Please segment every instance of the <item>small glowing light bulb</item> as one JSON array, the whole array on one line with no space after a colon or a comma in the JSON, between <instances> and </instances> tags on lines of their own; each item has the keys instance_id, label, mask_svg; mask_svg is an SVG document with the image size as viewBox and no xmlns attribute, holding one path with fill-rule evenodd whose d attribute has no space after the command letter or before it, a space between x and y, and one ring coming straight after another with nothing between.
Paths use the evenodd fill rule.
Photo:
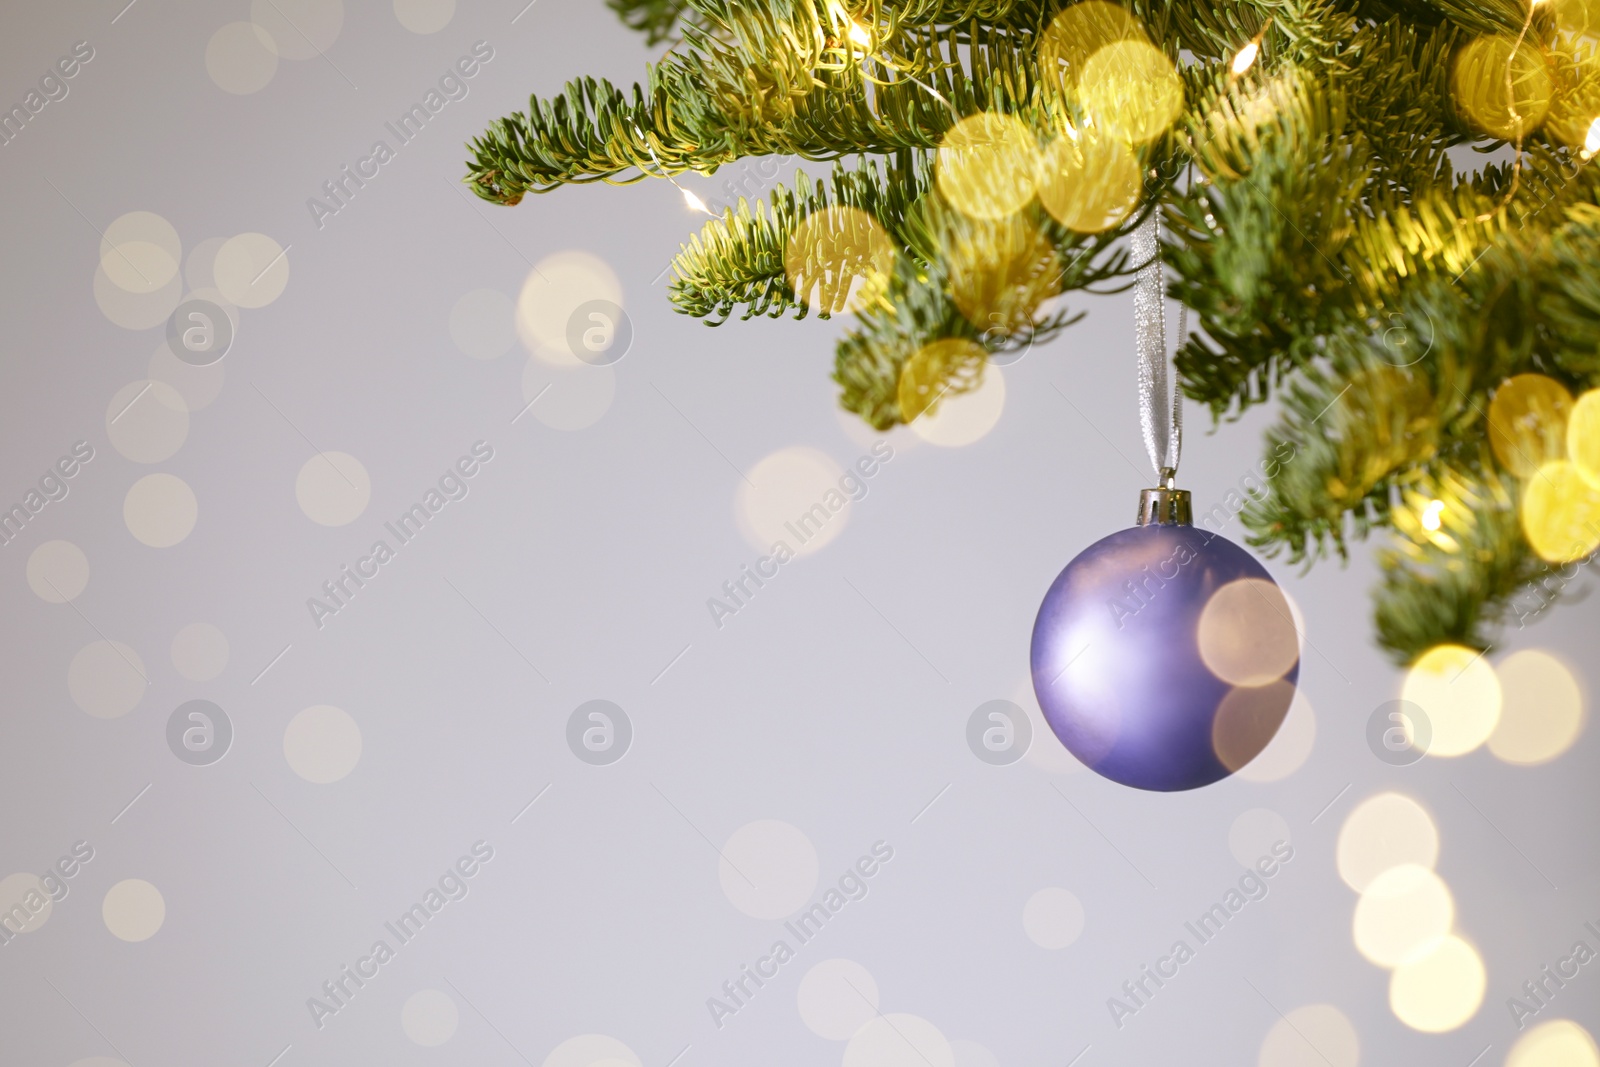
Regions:
<instances>
[{"instance_id":1,"label":"small glowing light bulb","mask_svg":"<svg viewBox=\"0 0 1600 1067\"><path fill-rule=\"evenodd\" d=\"M1445 506L1443 500L1433 500L1426 507L1421 516L1421 523L1424 528L1433 532L1440 530L1442 524L1441 517Z\"/></svg>"},{"instance_id":2,"label":"small glowing light bulb","mask_svg":"<svg viewBox=\"0 0 1600 1067\"><path fill-rule=\"evenodd\" d=\"M1587 132L1584 146L1581 155L1586 160L1594 156L1600 149L1600 117L1597 117L1591 124Z\"/></svg>"},{"instance_id":3,"label":"small glowing light bulb","mask_svg":"<svg viewBox=\"0 0 1600 1067\"><path fill-rule=\"evenodd\" d=\"M1251 40L1235 56L1231 65L1231 73L1235 76L1241 75L1250 69L1257 60L1260 50L1260 40Z\"/></svg>"},{"instance_id":4,"label":"small glowing light bulb","mask_svg":"<svg viewBox=\"0 0 1600 1067\"><path fill-rule=\"evenodd\" d=\"M872 39L866 28L852 21L847 34L849 40L863 47L871 47Z\"/></svg>"},{"instance_id":5,"label":"small glowing light bulb","mask_svg":"<svg viewBox=\"0 0 1600 1067\"><path fill-rule=\"evenodd\" d=\"M703 200L690 190L686 188L680 187L680 190L687 205L694 210L709 215L713 214L709 209Z\"/></svg>"}]
</instances>

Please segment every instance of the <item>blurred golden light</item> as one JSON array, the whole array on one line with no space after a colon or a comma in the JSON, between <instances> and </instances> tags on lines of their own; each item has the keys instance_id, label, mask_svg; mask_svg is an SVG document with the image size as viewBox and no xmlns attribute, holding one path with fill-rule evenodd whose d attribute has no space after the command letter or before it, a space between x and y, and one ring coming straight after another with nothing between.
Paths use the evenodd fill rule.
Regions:
<instances>
[{"instance_id":1,"label":"blurred golden light","mask_svg":"<svg viewBox=\"0 0 1600 1067\"><path fill-rule=\"evenodd\" d=\"M1529 544L1542 559L1552 563L1566 563L1581 559L1600 547L1600 489L1590 483L1575 464L1562 460L1543 465L1525 484L1521 507L1522 528Z\"/></svg>"},{"instance_id":2,"label":"blurred golden light","mask_svg":"<svg viewBox=\"0 0 1600 1067\"><path fill-rule=\"evenodd\" d=\"M1579 1024L1567 1019L1552 1019L1535 1026L1520 1037L1512 1048L1505 1062L1505 1067L1600 1067L1600 1051L1591 1035Z\"/></svg>"},{"instance_id":3,"label":"blurred golden light","mask_svg":"<svg viewBox=\"0 0 1600 1067\"><path fill-rule=\"evenodd\" d=\"M1543 122L1552 102L1552 78L1537 45L1530 39L1519 45L1515 38L1500 33L1474 39L1458 54L1452 76L1452 85L1458 109L1491 136L1513 141L1524 139ZM1508 66L1511 74L1510 93L1507 84Z\"/></svg>"},{"instance_id":4,"label":"blurred golden light","mask_svg":"<svg viewBox=\"0 0 1600 1067\"><path fill-rule=\"evenodd\" d=\"M1600 489L1600 389L1591 389L1580 395L1573 407L1567 422L1567 456L1589 483Z\"/></svg>"},{"instance_id":5,"label":"blurred golden light","mask_svg":"<svg viewBox=\"0 0 1600 1067\"><path fill-rule=\"evenodd\" d=\"M1243 780L1254 782L1275 782L1286 778L1301 769L1315 744L1317 728L1315 712L1303 690L1297 687L1294 697L1275 736L1258 757L1241 767L1236 773ZM1273 687L1269 686L1262 689L1269 692Z\"/></svg>"},{"instance_id":6,"label":"blurred golden light","mask_svg":"<svg viewBox=\"0 0 1600 1067\"><path fill-rule=\"evenodd\" d=\"M1041 203L1052 216L1063 225L1079 233L1099 233L1121 223L1138 205L1142 187L1139 162L1132 150L1122 141L1089 128L1074 136L1059 138L1045 150L1041 162L1038 190Z\"/></svg>"},{"instance_id":7,"label":"blurred golden light","mask_svg":"<svg viewBox=\"0 0 1600 1067\"><path fill-rule=\"evenodd\" d=\"M1568 750L1580 734L1585 718L1583 695L1577 680L1560 660L1544 651L1524 650L1509 655L1497 668L1504 696L1504 705L1499 724L1489 739L1488 747L1495 756L1510 763L1525 765L1540 764L1556 758Z\"/></svg>"},{"instance_id":8,"label":"blurred golden light","mask_svg":"<svg viewBox=\"0 0 1600 1067\"><path fill-rule=\"evenodd\" d=\"M791 234L784 251L785 272L797 300L824 313L857 312L883 299L893 271L897 248L882 224L864 210L845 206L833 206L805 217Z\"/></svg>"},{"instance_id":9,"label":"blurred golden light","mask_svg":"<svg viewBox=\"0 0 1600 1067\"><path fill-rule=\"evenodd\" d=\"M937 153L936 182L945 199L964 214L981 219L1000 219L1016 213L1034 197L1039 151L1033 131L1019 118L989 111L965 117L946 132Z\"/></svg>"},{"instance_id":10,"label":"blurred golden light","mask_svg":"<svg viewBox=\"0 0 1600 1067\"><path fill-rule=\"evenodd\" d=\"M1502 698L1500 683L1493 669L1479 652L1459 645L1447 644L1428 649L1410 668L1403 684L1401 698L1419 706L1427 716L1432 730L1432 740L1427 749L1427 755L1452 757L1467 754L1483 744L1494 730L1500 718Z\"/></svg>"},{"instance_id":11,"label":"blurred golden light","mask_svg":"<svg viewBox=\"0 0 1600 1067\"><path fill-rule=\"evenodd\" d=\"M1061 266L1052 241L1021 214L1001 220L968 220L960 216L944 235L942 244L953 301L970 323L986 334L993 330L1006 335L1031 324L1039 305L1060 292Z\"/></svg>"},{"instance_id":12,"label":"blurred golden light","mask_svg":"<svg viewBox=\"0 0 1600 1067\"><path fill-rule=\"evenodd\" d=\"M1453 898L1443 880L1429 868L1416 864L1403 864L1383 872L1373 879L1357 904L1352 927L1355 946L1370 962L1382 967L1393 968L1425 956L1449 933L1454 919Z\"/></svg>"},{"instance_id":13,"label":"blurred golden light","mask_svg":"<svg viewBox=\"0 0 1600 1067\"><path fill-rule=\"evenodd\" d=\"M1338 1008L1328 1004L1310 1004L1288 1011L1274 1023L1262 1043L1256 1062L1257 1067L1357 1067L1360 1061L1360 1042L1354 1026Z\"/></svg>"},{"instance_id":14,"label":"blurred golden light","mask_svg":"<svg viewBox=\"0 0 1600 1067\"><path fill-rule=\"evenodd\" d=\"M1068 92L1075 91L1088 59L1105 46L1123 40L1149 40L1138 20L1126 7L1103 0L1083 0L1066 7L1056 16L1042 37L1039 49L1039 64L1047 87Z\"/></svg>"},{"instance_id":15,"label":"blurred golden light","mask_svg":"<svg viewBox=\"0 0 1600 1067\"><path fill-rule=\"evenodd\" d=\"M604 260L582 250L556 252L540 260L526 278L519 295L516 308L516 330L526 349L548 363L571 366L587 366L572 352L568 339L568 323L583 304L596 300L605 300L620 306L624 303L621 285L615 274Z\"/></svg>"},{"instance_id":16,"label":"blurred golden light","mask_svg":"<svg viewBox=\"0 0 1600 1067\"><path fill-rule=\"evenodd\" d=\"M679 188L688 207L695 211L709 215L714 215L702 199L690 190L680 186Z\"/></svg>"},{"instance_id":17,"label":"blurred golden light","mask_svg":"<svg viewBox=\"0 0 1600 1067\"><path fill-rule=\"evenodd\" d=\"M1243 74L1251 68L1257 60L1260 50L1260 45L1259 41L1251 40L1235 56L1230 67L1231 73L1236 77Z\"/></svg>"},{"instance_id":18,"label":"blurred golden light","mask_svg":"<svg viewBox=\"0 0 1600 1067\"><path fill-rule=\"evenodd\" d=\"M1541 374L1520 374L1509 379L1498 387L1491 401L1488 417L1491 446L1500 464L1519 478L1528 478L1546 462L1563 458L1565 454L1568 420L1574 403L1565 386Z\"/></svg>"},{"instance_id":19,"label":"blurred golden light","mask_svg":"<svg viewBox=\"0 0 1600 1067\"><path fill-rule=\"evenodd\" d=\"M1414 799L1401 794L1390 792L1375 795L1362 802L1346 818L1341 828L1336 847L1336 862L1341 878L1358 893L1364 893L1374 880L1385 871L1401 865L1412 864L1431 869L1437 861L1439 850L1438 831L1431 817Z\"/></svg>"},{"instance_id":20,"label":"blurred golden light","mask_svg":"<svg viewBox=\"0 0 1600 1067\"><path fill-rule=\"evenodd\" d=\"M1600 117L1596 117L1590 125L1586 133L1582 156L1586 160L1592 158L1600 149Z\"/></svg>"},{"instance_id":21,"label":"blurred golden light","mask_svg":"<svg viewBox=\"0 0 1600 1067\"><path fill-rule=\"evenodd\" d=\"M1425 507L1420 520L1423 527L1428 530L1436 532L1440 529L1442 524L1441 517L1445 506L1442 500L1433 500Z\"/></svg>"},{"instance_id":22,"label":"blurred golden light","mask_svg":"<svg viewBox=\"0 0 1600 1067\"><path fill-rule=\"evenodd\" d=\"M1003 412L1006 394L1004 375L999 367L990 365L985 369L977 388L954 396L947 394L935 410L928 411L911 423L910 428L915 435L931 444L943 447L961 447L974 443L988 434L998 422Z\"/></svg>"},{"instance_id":23,"label":"blurred golden light","mask_svg":"<svg viewBox=\"0 0 1600 1067\"><path fill-rule=\"evenodd\" d=\"M909 424L923 416L935 414L941 401L977 389L984 375L988 352L975 342L964 338L944 338L930 343L916 353L902 366L898 387L898 398L902 420Z\"/></svg>"},{"instance_id":24,"label":"blurred golden light","mask_svg":"<svg viewBox=\"0 0 1600 1067\"><path fill-rule=\"evenodd\" d=\"M1273 739L1284 720L1295 697L1296 687L1280 678L1263 686L1241 686L1231 689L1218 706L1212 725L1212 744L1219 761L1231 772L1238 771L1257 757Z\"/></svg>"},{"instance_id":25,"label":"blurred golden light","mask_svg":"<svg viewBox=\"0 0 1600 1067\"><path fill-rule=\"evenodd\" d=\"M736 514L739 527L753 549L772 554L779 565L792 556L807 556L828 544L842 532L849 518L848 498L840 487L846 473L827 455L813 448L795 446L783 448L764 457L749 470L749 480L738 483ZM751 597L760 584L742 575L735 578L735 589L743 582L743 595ZM756 569L769 578L772 574L757 561ZM780 542L787 548L783 551L776 551Z\"/></svg>"},{"instance_id":26,"label":"blurred golden light","mask_svg":"<svg viewBox=\"0 0 1600 1067\"><path fill-rule=\"evenodd\" d=\"M1472 1018L1482 1003L1486 985L1486 972L1482 959L1473 947L1455 935L1446 935L1425 955L1401 965L1391 975L1389 998L1392 1011L1408 1027L1426 1033L1440 1033L1456 1029Z\"/></svg>"},{"instance_id":27,"label":"blurred golden light","mask_svg":"<svg viewBox=\"0 0 1600 1067\"><path fill-rule=\"evenodd\" d=\"M1281 678L1300 659L1298 634L1286 596L1274 582L1246 577L1229 583L1214 592L1202 612L1197 629L1197 644L1202 659L1213 674L1234 686L1263 687Z\"/></svg>"},{"instance_id":28,"label":"blurred golden light","mask_svg":"<svg viewBox=\"0 0 1600 1067\"><path fill-rule=\"evenodd\" d=\"M1172 62L1159 48L1145 40L1125 39L1107 45L1094 53L1084 65L1078 88L1081 104L1097 125L1133 144L1143 144L1162 135L1183 110L1184 94L1182 82Z\"/></svg>"},{"instance_id":29,"label":"blurred golden light","mask_svg":"<svg viewBox=\"0 0 1600 1067\"><path fill-rule=\"evenodd\" d=\"M869 32L861 25L852 21L847 34L849 40L863 47L870 47L872 43L872 38Z\"/></svg>"}]
</instances>

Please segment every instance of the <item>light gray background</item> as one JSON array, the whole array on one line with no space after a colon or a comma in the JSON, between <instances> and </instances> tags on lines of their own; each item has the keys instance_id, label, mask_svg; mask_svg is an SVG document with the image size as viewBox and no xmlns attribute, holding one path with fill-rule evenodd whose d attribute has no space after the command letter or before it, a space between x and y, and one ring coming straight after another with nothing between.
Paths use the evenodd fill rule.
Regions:
<instances>
[{"instance_id":1,"label":"light gray background","mask_svg":"<svg viewBox=\"0 0 1600 1067\"><path fill-rule=\"evenodd\" d=\"M657 276L698 222L668 184L566 189L503 211L461 196L462 143L496 117L585 73L631 82L655 56L595 2L465 3L438 33L409 33L388 3L351 3L325 59L283 63L262 92L231 96L206 74L206 41L250 5L75 2L8 7L0 31L0 101L9 107L79 39L96 57L0 156L3 246L0 490L7 507L80 438L97 456L1 556L5 744L0 749L0 875L42 871L82 838L96 851L42 928L0 948L0 1064L59 1066L102 1055L136 1066L535 1063L576 1034L610 1034L650 1066L840 1063L845 1047L806 1029L795 990L813 963L844 956L872 972L884 1013L910 1013L1010 1064L1252 1063L1281 1010L1332 1003L1356 1025L1366 1063L1500 1064L1516 1034L1504 1001L1600 918L1593 730L1553 765L1524 770L1479 753L1394 770L1367 751L1365 719L1402 680L1370 643L1368 553L1300 575L1269 562L1306 617L1303 687L1316 716L1316 745L1302 769L1278 784L1230 780L1190 794L1145 795L1078 772L984 765L965 746L966 717L984 700L1025 698L1028 636L1042 591L1077 550L1129 522L1141 483L1128 300L1091 299L1089 320L1008 370L1004 418L984 440L960 450L920 445L907 432L834 543L795 564L719 632L704 601L757 554L735 522L740 473L781 448L806 444L848 465L870 441L836 414L831 345L842 323L733 323L714 331L671 312ZM256 230L289 247L290 279L281 299L243 314L222 390L168 461L137 465L109 444L106 409L117 389L142 380L162 332L114 326L91 295L102 229L135 209L170 219L185 246ZM1435 817L1460 932L1483 953L1490 987L1475 1019L1437 1038L1410 1031L1387 1008L1388 974L1357 955L1349 931L1356 896L1336 875L1333 842L1351 807L1385 788L1416 796ZM603 419L576 433L520 417L525 353L469 360L450 341L450 309L470 289L517 293L533 262L565 248L602 256L620 277L636 336ZM815 845L821 880L810 899L880 838L896 851L870 887L720 1031L704 1003L782 931L735 908L719 884L717 850L741 827L766 818L792 823ZM1119 1031L1105 1003L1239 877L1227 838L1237 817L1259 807L1286 820L1297 855L1255 903ZM395 562L319 633L304 602L479 438L496 457ZM496 849L470 888L319 1031L304 1003L480 838ZM341 214L316 229L305 203L479 39L496 57ZM68 695L68 663L102 634L137 651L151 683L133 712L110 721L87 716ZM334 784L308 783L286 763L282 736L295 713L319 703L343 707L362 729L360 764ZM358 456L374 485L363 517L342 528L313 524L295 503L295 477L314 449ZM1209 436L1194 409L1182 480L1208 508L1256 465L1264 411ZM131 537L121 507L131 484L159 470L193 486L200 518L183 543L154 550ZM567 716L593 698L615 700L633 720L633 750L608 768L582 764L564 744ZM167 715L196 697L226 708L237 736L221 763L188 767L165 746ZM1594 608L1564 606L1493 651L1540 646L1561 654L1593 693ZM43 602L25 580L29 552L51 538L75 542L90 561L89 586L71 605ZM133 944L112 937L100 913L107 890L129 877L155 884L167 910L156 936ZM1077 943L1049 952L1025 936L1023 904L1043 886L1070 889L1086 912ZM206 684L182 680L167 653L178 628L203 620L227 635L228 668ZM443 1047L419 1048L402 1032L402 1005L424 988L452 995L460 1025ZM1600 977L1585 969L1549 1013L1600 1023ZM725 175L686 181L712 200ZM962 1044L961 1067L990 1062Z\"/></svg>"}]
</instances>

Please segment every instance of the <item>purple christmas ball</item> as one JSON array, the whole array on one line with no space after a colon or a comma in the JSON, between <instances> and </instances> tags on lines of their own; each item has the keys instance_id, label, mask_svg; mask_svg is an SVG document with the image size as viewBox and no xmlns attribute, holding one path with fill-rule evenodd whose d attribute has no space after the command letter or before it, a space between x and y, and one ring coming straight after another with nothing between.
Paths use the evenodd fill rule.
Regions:
<instances>
[{"instance_id":1,"label":"purple christmas ball","mask_svg":"<svg viewBox=\"0 0 1600 1067\"><path fill-rule=\"evenodd\" d=\"M1246 551L1221 536L1193 526L1151 524L1123 530L1094 543L1063 568L1044 598L1034 626L1031 649L1032 682L1045 718L1061 742L1086 765L1112 781L1147 790L1172 791L1197 788L1225 778L1254 758L1273 738L1294 697L1299 665L1299 638L1288 601L1264 567Z\"/></svg>"}]
</instances>

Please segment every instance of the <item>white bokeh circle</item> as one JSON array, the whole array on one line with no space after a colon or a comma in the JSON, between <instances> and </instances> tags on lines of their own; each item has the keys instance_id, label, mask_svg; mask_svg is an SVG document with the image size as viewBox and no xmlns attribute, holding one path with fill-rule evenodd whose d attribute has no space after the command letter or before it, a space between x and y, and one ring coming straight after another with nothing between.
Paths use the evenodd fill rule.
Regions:
<instances>
[{"instance_id":1,"label":"white bokeh circle","mask_svg":"<svg viewBox=\"0 0 1600 1067\"><path fill-rule=\"evenodd\" d=\"M791 824L777 820L756 820L737 829L722 846L718 867L719 880L724 893L738 910L756 919L773 920L788 917L807 903L818 883L818 857L814 846L806 834Z\"/></svg>"},{"instance_id":2,"label":"white bokeh circle","mask_svg":"<svg viewBox=\"0 0 1600 1067\"><path fill-rule=\"evenodd\" d=\"M413 994L405 1002L401 1011L401 1024L403 1032L412 1042L425 1047L436 1047L444 1044L454 1035L459 1023L459 1011L453 999L443 991L425 988Z\"/></svg>"},{"instance_id":3,"label":"white bokeh circle","mask_svg":"<svg viewBox=\"0 0 1600 1067\"><path fill-rule=\"evenodd\" d=\"M108 930L120 940L135 943L147 940L158 932L164 923L166 915L165 901L159 890L150 882L140 879L126 879L115 884L107 891L102 906L102 918Z\"/></svg>"},{"instance_id":4,"label":"white bokeh circle","mask_svg":"<svg viewBox=\"0 0 1600 1067\"><path fill-rule=\"evenodd\" d=\"M75 704L90 716L103 719L117 718L133 710L141 701L148 686L147 675L142 662L130 647L120 642L100 640L84 646L74 657L68 666L67 679L69 692Z\"/></svg>"},{"instance_id":5,"label":"white bokeh circle","mask_svg":"<svg viewBox=\"0 0 1600 1067\"><path fill-rule=\"evenodd\" d=\"M1003 413L1006 397L1005 377L998 365L990 364L984 368L982 384L973 391L941 399L934 410L920 414L909 424L912 431L921 439L937 446L955 448L972 444L986 436L997 424Z\"/></svg>"},{"instance_id":6,"label":"white bokeh circle","mask_svg":"<svg viewBox=\"0 0 1600 1067\"><path fill-rule=\"evenodd\" d=\"M210 38L205 48L204 61L208 75L218 87L231 94L246 95L258 92L269 84L276 72L279 60L276 45L269 33L250 22L238 21L223 25Z\"/></svg>"},{"instance_id":7,"label":"white bokeh circle","mask_svg":"<svg viewBox=\"0 0 1600 1067\"><path fill-rule=\"evenodd\" d=\"M116 392L107 406L105 420L107 435L114 448L124 457L134 462L148 464L161 462L176 453L187 439L190 422L188 405L180 392L165 381L147 379L128 383Z\"/></svg>"},{"instance_id":8,"label":"white bokeh circle","mask_svg":"<svg viewBox=\"0 0 1600 1067\"><path fill-rule=\"evenodd\" d=\"M76 598L86 588L90 574L89 564L83 550L71 541L51 540L42 543L32 551L26 565L26 574L30 589L43 600L50 603L64 603Z\"/></svg>"},{"instance_id":9,"label":"white bokeh circle","mask_svg":"<svg viewBox=\"0 0 1600 1067\"><path fill-rule=\"evenodd\" d=\"M1068 947L1077 941L1085 926L1085 912L1078 897L1065 888L1047 887L1034 892L1024 904L1021 920L1025 933L1033 943L1044 949L1056 950Z\"/></svg>"},{"instance_id":10,"label":"white bokeh circle","mask_svg":"<svg viewBox=\"0 0 1600 1067\"><path fill-rule=\"evenodd\" d=\"M181 243L175 228L164 218L149 211L135 211L120 216L105 229L100 246L100 266L109 280L119 288L134 294L150 294L167 286L178 274L182 260Z\"/></svg>"},{"instance_id":11,"label":"white bokeh circle","mask_svg":"<svg viewBox=\"0 0 1600 1067\"><path fill-rule=\"evenodd\" d=\"M958 1039L951 1042L955 1067L1001 1067L998 1057L984 1045L974 1041L963 1039Z\"/></svg>"},{"instance_id":12,"label":"white bokeh circle","mask_svg":"<svg viewBox=\"0 0 1600 1067\"><path fill-rule=\"evenodd\" d=\"M456 10L456 0L392 0L395 16L404 28L415 34L424 35L437 32L449 24Z\"/></svg>"},{"instance_id":13,"label":"white bokeh circle","mask_svg":"<svg viewBox=\"0 0 1600 1067\"><path fill-rule=\"evenodd\" d=\"M217 253L213 268L217 288L230 303L242 308L259 308L271 303L282 294L289 278L289 257L286 250L274 239L262 233L248 232L227 239Z\"/></svg>"},{"instance_id":14,"label":"white bokeh circle","mask_svg":"<svg viewBox=\"0 0 1600 1067\"><path fill-rule=\"evenodd\" d=\"M797 1007L802 1020L811 1031L828 1040L847 1041L867 1022L878 1014L879 992L876 981L866 968L852 960L836 958L822 961L811 967L802 978L797 989Z\"/></svg>"},{"instance_id":15,"label":"white bokeh circle","mask_svg":"<svg viewBox=\"0 0 1600 1067\"><path fill-rule=\"evenodd\" d=\"M749 470L748 481L741 479L737 486L736 515L740 529L752 547L767 553L776 542L783 542L796 557L812 554L833 541L848 524L850 508L849 497L839 486L845 472L828 455L808 446L785 447L764 457Z\"/></svg>"},{"instance_id":16,"label":"white bokeh circle","mask_svg":"<svg viewBox=\"0 0 1600 1067\"><path fill-rule=\"evenodd\" d=\"M561 1043L547 1055L540 1067L592 1067L608 1061L618 1061L631 1067L642 1067L642 1062L629 1046L614 1037L592 1033L575 1036Z\"/></svg>"},{"instance_id":17,"label":"white bokeh circle","mask_svg":"<svg viewBox=\"0 0 1600 1067\"><path fill-rule=\"evenodd\" d=\"M527 276L519 293L516 306L517 333L529 353L553 364L570 366L587 365L572 352L568 339L568 323L581 306L594 300L605 300L620 307L624 304L621 284L611 267L597 256L578 250L556 252L542 259Z\"/></svg>"},{"instance_id":18,"label":"white bokeh circle","mask_svg":"<svg viewBox=\"0 0 1600 1067\"><path fill-rule=\"evenodd\" d=\"M101 267L97 267L93 277L93 293L97 305L108 320L121 327L132 330L144 330L158 326L165 322L181 301L183 290L183 280L175 273L165 285L148 293L133 293L117 286Z\"/></svg>"},{"instance_id":19,"label":"white bokeh circle","mask_svg":"<svg viewBox=\"0 0 1600 1067\"><path fill-rule=\"evenodd\" d=\"M1259 783L1276 782L1288 777L1303 766L1314 747L1317 729L1315 712L1303 689L1297 688L1288 710L1274 737L1258 755L1235 772L1235 776L1243 780Z\"/></svg>"},{"instance_id":20,"label":"white bokeh circle","mask_svg":"<svg viewBox=\"0 0 1600 1067\"><path fill-rule=\"evenodd\" d=\"M918 1016L901 1012L876 1016L853 1035L843 1055L843 1067L955 1067L954 1051L946 1038L930 1021Z\"/></svg>"},{"instance_id":21,"label":"white bokeh circle","mask_svg":"<svg viewBox=\"0 0 1600 1067\"><path fill-rule=\"evenodd\" d=\"M302 512L313 521L326 526L344 526L364 514L371 498L371 480L366 468L354 456L338 451L326 451L313 456L304 463L296 477L295 492L297 502Z\"/></svg>"},{"instance_id":22,"label":"white bokeh circle","mask_svg":"<svg viewBox=\"0 0 1600 1067\"><path fill-rule=\"evenodd\" d=\"M299 712L290 721L285 730L283 746L286 760L293 771L308 782L327 784L341 780L350 774L359 762L362 751L362 737L360 727L352 717L342 709L329 705L314 705Z\"/></svg>"},{"instance_id":23,"label":"white bokeh circle","mask_svg":"<svg viewBox=\"0 0 1600 1067\"><path fill-rule=\"evenodd\" d=\"M170 547L184 541L192 531L198 516L197 499L188 484L176 476L165 473L156 473L144 477L135 482L125 496L123 511L124 522L131 534L144 545L157 548Z\"/></svg>"},{"instance_id":24,"label":"white bokeh circle","mask_svg":"<svg viewBox=\"0 0 1600 1067\"><path fill-rule=\"evenodd\" d=\"M182 677L188 680L200 682L212 680L222 673L229 659L229 643L221 630L208 623L201 622L186 625L177 632L171 644L170 655L175 668Z\"/></svg>"},{"instance_id":25,"label":"white bokeh circle","mask_svg":"<svg viewBox=\"0 0 1600 1067\"><path fill-rule=\"evenodd\" d=\"M1357 1067L1360 1060L1360 1042L1353 1024L1338 1008L1327 1004L1313 1004L1292 1009L1274 1023L1263 1040L1257 1062L1258 1067Z\"/></svg>"},{"instance_id":26,"label":"white bokeh circle","mask_svg":"<svg viewBox=\"0 0 1600 1067\"><path fill-rule=\"evenodd\" d=\"M27 872L21 872L0 879L0 916L4 916L6 933L30 933L36 931L46 923L52 914L54 902L46 890L40 876ZM27 918L19 924L15 918L19 911Z\"/></svg>"},{"instance_id":27,"label":"white bokeh circle","mask_svg":"<svg viewBox=\"0 0 1600 1067\"><path fill-rule=\"evenodd\" d=\"M1252 870L1260 859L1273 856L1273 846L1279 842L1292 843L1289 825L1283 817L1270 809L1254 808L1241 813L1231 824L1228 836L1229 849L1238 864Z\"/></svg>"}]
</instances>

